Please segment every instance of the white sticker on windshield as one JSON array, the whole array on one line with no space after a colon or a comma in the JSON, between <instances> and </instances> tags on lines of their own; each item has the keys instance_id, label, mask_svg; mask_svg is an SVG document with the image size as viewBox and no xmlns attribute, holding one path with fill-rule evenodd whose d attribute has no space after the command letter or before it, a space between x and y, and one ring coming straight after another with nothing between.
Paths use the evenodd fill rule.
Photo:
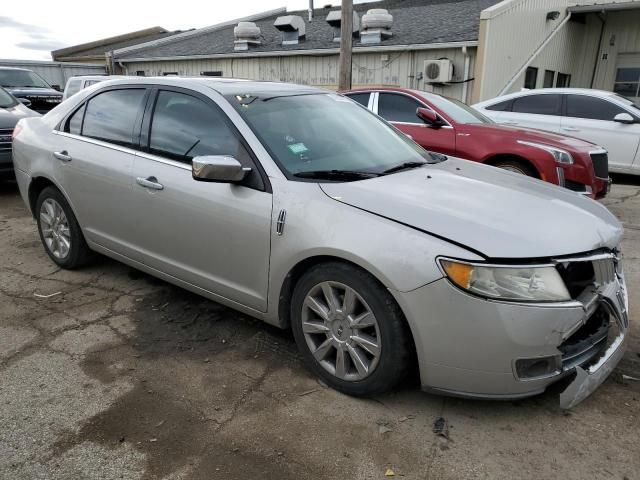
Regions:
<instances>
[{"instance_id":1,"label":"white sticker on windshield","mask_svg":"<svg viewBox=\"0 0 640 480\"><path fill-rule=\"evenodd\" d=\"M288 147L292 153L296 154L300 154L304 153L308 151L308 148L303 144L305 143L295 143L297 144L292 144L288 145Z\"/></svg>"}]
</instances>

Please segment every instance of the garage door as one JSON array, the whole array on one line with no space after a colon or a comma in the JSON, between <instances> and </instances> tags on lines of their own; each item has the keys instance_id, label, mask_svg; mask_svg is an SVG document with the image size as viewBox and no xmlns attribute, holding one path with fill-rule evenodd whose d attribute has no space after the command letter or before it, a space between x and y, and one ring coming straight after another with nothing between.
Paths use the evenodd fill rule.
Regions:
<instances>
[{"instance_id":1,"label":"garage door","mask_svg":"<svg viewBox=\"0 0 640 480\"><path fill-rule=\"evenodd\" d=\"M640 102L640 53L626 53L618 55L616 70L616 77L614 87L615 92L628 98L633 101Z\"/></svg>"}]
</instances>

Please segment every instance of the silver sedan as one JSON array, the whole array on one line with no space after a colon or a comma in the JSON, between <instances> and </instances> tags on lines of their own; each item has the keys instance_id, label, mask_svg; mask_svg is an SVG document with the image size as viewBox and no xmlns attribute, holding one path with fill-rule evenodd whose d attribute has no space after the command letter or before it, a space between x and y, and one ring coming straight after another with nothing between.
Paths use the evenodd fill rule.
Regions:
<instances>
[{"instance_id":1,"label":"silver sedan","mask_svg":"<svg viewBox=\"0 0 640 480\"><path fill-rule=\"evenodd\" d=\"M619 250L622 227L608 210L596 202L550 184L489 167L424 151L392 126L345 97L319 89L284 84L212 79L131 78L105 82L82 91L42 118L22 120L15 131L14 164L21 194L35 217L46 252L62 268L79 268L98 252L282 328L291 328L309 369L334 388L355 396L390 390L417 366L424 390L481 398L517 398L537 394L559 379L567 383L560 404L569 408L593 392L622 358L629 324L627 297Z\"/></svg>"}]
</instances>

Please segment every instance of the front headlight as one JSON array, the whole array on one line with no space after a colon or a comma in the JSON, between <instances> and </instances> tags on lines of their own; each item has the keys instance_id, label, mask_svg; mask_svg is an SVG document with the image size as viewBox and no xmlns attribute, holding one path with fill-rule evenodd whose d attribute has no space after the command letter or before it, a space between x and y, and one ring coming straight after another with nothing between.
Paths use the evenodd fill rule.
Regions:
<instances>
[{"instance_id":1,"label":"front headlight","mask_svg":"<svg viewBox=\"0 0 640 480\"><path fill-rule=\"evenodd\" d=\"M474 264L446 259L440 259L440 263L445 274L454 284L463 289L480 296L495 299L518 301L542 302L569 301L571 297L555 266L503 266Z\"/></svg>"},{"instance_id":2,"label":"front headlight","mask_svg":"<svg viewBox=\"0 0 640 480\"><path fill-rule=\"evenodd\" d=\"M543 144L521 140L518 140L518 143L540 149L545 151L551 154L554 159L557 163L566 164L573 164L574 162L573 158L570 153L562 149Z\"/></svg>"}]
</instances>

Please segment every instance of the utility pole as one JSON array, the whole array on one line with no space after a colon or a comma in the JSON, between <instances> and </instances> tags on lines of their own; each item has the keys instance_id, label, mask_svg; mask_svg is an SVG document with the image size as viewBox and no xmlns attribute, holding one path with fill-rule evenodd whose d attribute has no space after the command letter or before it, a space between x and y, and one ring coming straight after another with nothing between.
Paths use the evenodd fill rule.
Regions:
<instances>
[{"instance_id":1,"label":"utility pole","mask_svg":"<svg viewBox=\"0 0 640 480\"><path fill-rule=\"evenodd\" d=\"M352 44L353 22L353 0L342 0L341 13L340 53L339 62L339 81L338 86L339 90L343 90L350 89L352 85Z\"/></svg>"}]
</instances>

